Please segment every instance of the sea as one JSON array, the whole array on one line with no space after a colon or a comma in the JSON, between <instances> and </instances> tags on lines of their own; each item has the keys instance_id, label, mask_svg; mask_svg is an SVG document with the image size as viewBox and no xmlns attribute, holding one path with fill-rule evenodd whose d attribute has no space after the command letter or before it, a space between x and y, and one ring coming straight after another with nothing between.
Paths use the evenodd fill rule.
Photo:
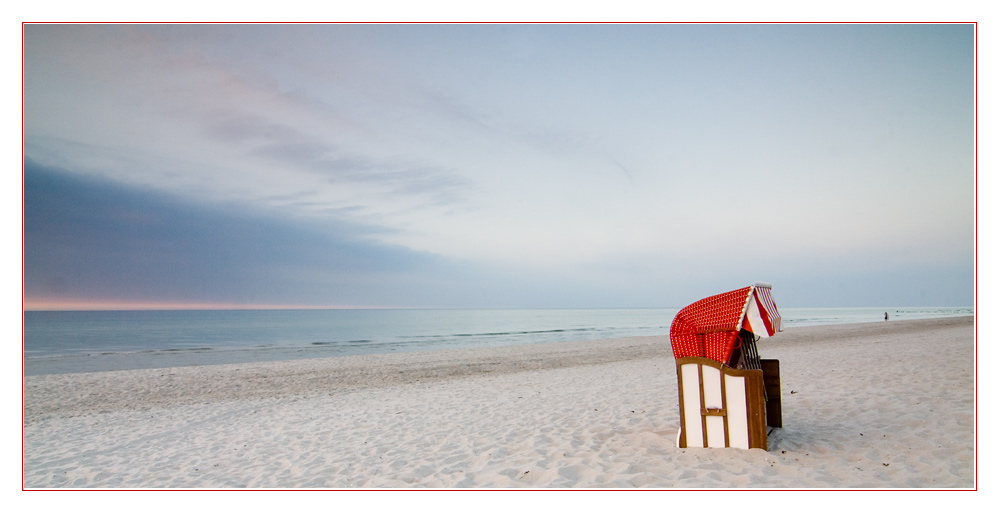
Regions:
<instances>
[{"instance_id":1,"label":"sea","mask_svg":"<svg viewBox=\"0 0 999 513\"><path fill-rule=\"evenodd\" d=\"M90 372L269 361L462 348L476 348L640 336L665 336L678 309L470 309L448 310L416 309L91 311L23 311L23 375ZM975 315L972 307L904 308L864 307L860 308L781 308L784 330L805 326L870 322L884 322L885 313L893 320Z\"/></svg>"}]
</instances>

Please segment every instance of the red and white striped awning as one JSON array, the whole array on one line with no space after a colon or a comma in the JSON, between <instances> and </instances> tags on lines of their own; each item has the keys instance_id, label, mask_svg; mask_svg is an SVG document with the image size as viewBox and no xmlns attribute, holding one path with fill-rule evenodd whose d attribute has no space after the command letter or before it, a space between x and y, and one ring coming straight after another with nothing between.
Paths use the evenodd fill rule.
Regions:
<instances>
[{"instance_id":1,"label":"red and white striped awning","mask_svg":"<svg viewBox=\"0 0 999 513\"><path fill-rule=\"evenodd\" d=\"M751 332L760 337L769 337L781 331L781 318L771 294L771 284L757 282L751 287L746 299L746 303L743 309L741 328Z\"/></svg>"}]
</instances>

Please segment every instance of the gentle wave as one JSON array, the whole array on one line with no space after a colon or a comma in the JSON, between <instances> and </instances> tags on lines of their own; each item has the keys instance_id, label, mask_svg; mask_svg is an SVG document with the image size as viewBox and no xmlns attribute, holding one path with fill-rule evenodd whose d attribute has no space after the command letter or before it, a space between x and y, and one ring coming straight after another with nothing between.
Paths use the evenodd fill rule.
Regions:
<instances>
[{"instance_id":1,"label":"gentle wave","mask_svg":"<svg viewBox=\"0 0 999 513\"><path fill-rule=\"evenodd\" d=\"M360 339L362 340L338 341L323 341L311 342L311 345L318 346L327 346L341 344L361 344L373 342L369 339Z\"/></svg>"},{"instance_id":2,"label":"gentle wave","mask_svg":"<svg viewBox=\"0 0 999 513\"><path fill-rule=\"evenodd\" d=\"M670 324L678 309L613 309L604 310L480 310L242 311L79 312L24 312L24 374L36 374L114 370L278 360L443 349L528 344L636 336L668 336ZM785 330L801 326L882 321L886 311L892 320L974 314L971 307L881 308L853 308L781 309Z\"/></svg>"},{"instance_id":3,"label":"gentle wave","mask_svg":"<svg viewBox=\"0 0 999 513\"><path fill-rule=\"evenodd\" d=\"M428 335L404 337L402 338L421 339L440 339L452 337L487 337L542 334L563 333L578 333L613 330L621 328L586 328L564 329L533 330L521 331L486 332L480 333L460 333L444 335ZM645 327L635 327L627 329L652 329Z\"/></svg>"}]
</instances>

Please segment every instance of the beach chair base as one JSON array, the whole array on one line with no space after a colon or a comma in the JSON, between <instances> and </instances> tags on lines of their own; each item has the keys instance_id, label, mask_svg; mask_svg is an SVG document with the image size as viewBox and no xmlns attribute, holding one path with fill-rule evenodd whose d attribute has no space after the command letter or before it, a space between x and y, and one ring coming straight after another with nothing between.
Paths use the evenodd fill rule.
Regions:
<instances>
[{"instance_id":1,"label":"beach chair base","mask_svg":"<svg viewBox=\"0 0 999 513\"><path fill-rule=\"evenodd\" d=\"M732 447L748 449L754 448L767 449L768 427L768 408L773 409L775 418L769 423L772 427L780 427L779 367L776 360L767 360L769 371L753 369L734 369L712 359L697 357L688 357L676 359L678 381L681 424L678 447ZM775 392L769 393L772 400L768 401L765 375L770 375L770 385L776 384Z\"/></svg>"}]
</instances>

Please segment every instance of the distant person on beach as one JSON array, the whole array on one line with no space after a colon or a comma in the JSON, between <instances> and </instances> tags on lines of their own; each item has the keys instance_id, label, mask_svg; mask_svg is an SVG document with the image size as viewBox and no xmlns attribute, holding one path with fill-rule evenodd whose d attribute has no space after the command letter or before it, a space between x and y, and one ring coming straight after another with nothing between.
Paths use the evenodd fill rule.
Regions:
<instances>
[{"instance_id":1,"label":"distant person on beach","mask_svg":"<svg viewBox=\"0 0 999 513\"><path fill-rule=\"evenodd\" d=\"M885 321L888 321L889 317L887 312L885 312L885 318L884 316Z\"/></svg>"}]
</instances>

